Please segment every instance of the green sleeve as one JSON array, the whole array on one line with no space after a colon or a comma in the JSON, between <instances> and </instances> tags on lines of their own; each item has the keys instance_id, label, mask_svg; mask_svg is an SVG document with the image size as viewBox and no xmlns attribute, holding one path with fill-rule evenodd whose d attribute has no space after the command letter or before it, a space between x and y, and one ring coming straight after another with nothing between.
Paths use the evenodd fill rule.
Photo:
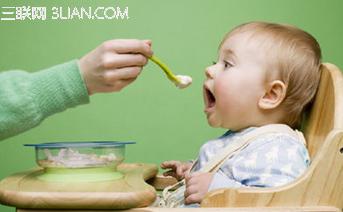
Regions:
<instances>
[{"instance_id":1,"label":"green sleeve","mask_svg":"<svg viewBox=\"0 0 343 212\"><path fill-rule=\"evenodd\" d=\"M8 71L0 73L0 140L1 140L20 133L36 126L47 117L51 115L81 104L85 104L89 102L89 96L78 67L77 61L73 60L64 64L59 65L34 73L30 73L23 71Z\"/></svg>"}]
</instances>

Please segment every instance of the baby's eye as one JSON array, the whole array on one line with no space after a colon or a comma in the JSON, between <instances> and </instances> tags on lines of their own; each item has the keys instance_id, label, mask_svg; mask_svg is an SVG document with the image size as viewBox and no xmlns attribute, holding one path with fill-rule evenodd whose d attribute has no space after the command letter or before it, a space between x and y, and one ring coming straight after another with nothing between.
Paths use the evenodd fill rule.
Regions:
<instances>
[{"instance_id":1,"label":"baby's eye","mask_svg":"<svg viewBox=\"0 0 343 212\"><path fill-rule=\"evenodd\" d=\"M233 65L231 62L225 61L224 62L224 68L226 69L227 68L231 68Z\"/></svg>"}]
</instances>

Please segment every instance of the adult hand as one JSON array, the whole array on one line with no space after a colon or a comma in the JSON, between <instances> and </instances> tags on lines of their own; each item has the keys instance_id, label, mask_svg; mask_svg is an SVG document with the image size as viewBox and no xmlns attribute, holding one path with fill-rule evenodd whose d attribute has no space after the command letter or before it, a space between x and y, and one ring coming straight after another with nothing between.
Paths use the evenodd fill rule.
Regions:
<instances>
[{"instance_id":1,"label":"adult hand","mask_svg":"<svg viewBox=\"0 0 343 212\"><path fill-rule=\"evenodd\" d=\"M110 40L105 42L90 52L79 60L79 67L87 88L89 95L100 92L112 92L119 91L134 81L140 73L143 67L147 62L149 57L151 57L153 53L151 47L151 40L121 39L119 40Z\"/></svg>"}]
</instances>

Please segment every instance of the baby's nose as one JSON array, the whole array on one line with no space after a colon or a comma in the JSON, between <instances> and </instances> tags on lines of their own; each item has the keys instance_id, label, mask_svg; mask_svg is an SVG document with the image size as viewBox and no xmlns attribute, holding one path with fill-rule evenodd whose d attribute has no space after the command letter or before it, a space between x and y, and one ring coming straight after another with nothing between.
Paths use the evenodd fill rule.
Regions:
<instances>
[{"instance_id":1,"label":"baby's nose","mask_svg":"<svg viewBox=\"0 0 343 212\"><path fill-rule=\"evenodd\" d=\"M212 79L214 75L214 71L211 66L210 66L206 68L205 73L206 77L210 79Z\"/></svg>"}]
</instances>

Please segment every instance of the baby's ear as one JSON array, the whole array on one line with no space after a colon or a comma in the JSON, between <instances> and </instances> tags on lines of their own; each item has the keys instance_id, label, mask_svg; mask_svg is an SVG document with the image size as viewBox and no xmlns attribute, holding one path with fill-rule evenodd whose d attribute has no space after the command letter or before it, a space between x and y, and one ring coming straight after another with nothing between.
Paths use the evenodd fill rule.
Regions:
<instances>
[{"instance_id":1,"label":"baby's ear","mask_svg":"<svg viewBox=\"0 0 343 212\"><path fill-rule=\"evenodd\" d=\"M286 95L286 91L287 87L286 86L282 81L278 80L274 80L268 85L265 91L265 94L259 99L258 106L262 109L268 110L269 109L274 109L278 107L282 102L284 99Z\"/></svg>"}]
</instances>

